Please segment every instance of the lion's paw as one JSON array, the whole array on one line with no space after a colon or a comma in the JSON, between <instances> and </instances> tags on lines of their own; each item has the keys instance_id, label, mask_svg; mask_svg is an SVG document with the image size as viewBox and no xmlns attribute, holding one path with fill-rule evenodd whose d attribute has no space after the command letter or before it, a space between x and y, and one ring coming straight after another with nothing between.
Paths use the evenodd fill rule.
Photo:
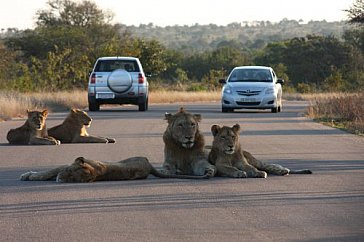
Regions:
<instances>
[{"instance_id":1,"label":"lion's paw","mask_svg":"<svg viewBox=\"0 0 364 242\"><path fill-rule=\"evenodd\" d=\"M21 181L28 181L30 176L33 174L37 173L35 172L30 171L28 172L27 172L21 175L20 178Z\"/></svg>"},{"instance_id":2,"label":"lion's paw","mask_svg":"<svg viewBox=\"0 0 364 242\"><path fill-rule=\"evenodd\" d=\"M208 178L213 177L214 177L215 173L216 173L216 169L212 168L208 168L205 170L205 174Z\"/></svg>"},{"instance_id":3,"label":"lion's paw","mask_svg":"<svg viewBox=\"0 0 364 242\"><path fill-rule=\"evenodd\" d=\"M277 174L280 175L285 176L283 175L288 175L290 171L290 170L286 168L282 168L281 170L277 171Z\"/></svg>"},{"instance_id":4,"label":"lion's paw","mask_svg":"<svg viewBox=\"0 0 364 242\"><path fill-rule=\"evenodd\" d=\"M55 140L55 145L60 145L61 143L61 141L59 140Z\"/></svg>"},{"instance_id":5,"label":"lion's paw","mask_svg":"<svg viewBox=\"0 0 364 242\"><path fill-rule=\"evenodd\" d=\"M257 178L267 178L267 173L263 171L258 171L255 176Z\"/></svg>"},{"instance_id":6,"label":"lion's paw","mask_svg":"<svg viewBox=\"0 0 364 242\"><path fill-rule=\"evenodd\" d=\"M240 171L236 171L231 175L235 178L247 178L247 173L244 171L238 170Z\"/></svg>"}]
</instances>

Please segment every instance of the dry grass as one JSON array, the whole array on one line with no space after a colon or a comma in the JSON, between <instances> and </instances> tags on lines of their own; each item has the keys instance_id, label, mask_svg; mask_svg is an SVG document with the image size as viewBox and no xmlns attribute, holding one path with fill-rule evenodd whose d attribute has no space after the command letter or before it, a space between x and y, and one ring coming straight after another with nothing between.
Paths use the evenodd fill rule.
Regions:
<instances>
[{"instance_id":1,"label":"dry grass","mask_svg":"<svg viewBox=\"0 0 364 242\"><path fill-rule=\"evenodd\" d=\"M25 117L27 109L36 110L47 108L50 111L61 111L68 110L71 108L85 108L87 105L87 93L84 91L79 91L66 91L54 93L26 93L12 92L0 91L0 119L5 120L10 119L16 117Z\"/></svg>"},{"instance_id":2,"label":"dry grass","mask_svg":"<svg viewBox=\"0 0 364 242\"><path fill-rule=\"evenodd\" d=\"M7 120L16 117L25 117L27 109L42 109L46 108L50 111L65 111L74 108L78 108L85 109L88 105L87 96L87 92L82 90L77 90L73 91L65 91L54 93L24 93L5 91L0 91L0 120ZM188 102L193 102L216 101L220 100L220 92L198 92L176 91L151 91L149 99L149 103L165 103Z\"/></svg>"},{"instance_id":3,"label":"dry grass","mask_svg":"<svg viewBox=\"0 0 364 242\"><path fill-rule=\"evenodd\" d=\"M150 93L149 102L152 103L166 103L187 102L202 102L215 101L219 101L221 97L221 92L217 91L213 92L212 91L208 92L197 92L177 91L154 91Z\"/></svg>"},{"instance_id":4,"label":"dry grass","mask_svg":"<svg viewBox=\"0 0 364 242\"><path fill-rule=\"evenodd\" d=\"M351 132L358 134L364 134L364 93L338 93L334 94L325 94L317 95L311 99L310 103L311 103L308 109L308 116L333 127L345 129Z\"/></svg>"}]
</instances>

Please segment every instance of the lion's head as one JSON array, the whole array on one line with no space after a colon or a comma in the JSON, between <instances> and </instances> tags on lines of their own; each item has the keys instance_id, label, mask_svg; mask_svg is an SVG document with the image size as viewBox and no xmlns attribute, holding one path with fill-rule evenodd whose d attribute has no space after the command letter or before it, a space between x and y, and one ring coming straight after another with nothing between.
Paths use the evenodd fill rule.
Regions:
<instances>
[{"instance_id":1,"label":"lion's head","mask_svg":"<svg viewBox=\"0 0 364 242\"><path fill-rule=\"evenodd\" d=\"M234 153L238 148L240 146L239 141L239 137L240 125L236 124L232 127L214 125L211 127L211 131L214 137L213 144L213 148L216 149L221 152L229 155L234 154Z\"/></svg>"},{"instance_id":2,"label":"lion's head","mask_svg":"<svg viewBox=\"0 0 364 242\"><path fill-rule=\"evenodd\" d=\"M77 122L78 123L87 126L87 127L90 126L92 119L86 112L78 109L72 109L70 113L70 118L72 118L72 120L76 120Z\"/></svg>"},{"instance_id":3,"label":"lion's head","mask_svg":"<svg viewBox=\"0 0 364 242\"><path fill-rule=\"evenodd\" d=\"M67 167L58 174L56 180L58 182L90 182L95 181L95 180L98 176L104 172L105 168L105 167L102 163L84 158L85 157L79 157L75 159L75 160L71 165Z\"/></svg>"},{"instance_id":4,"label":"lion's head","mask_svg":"<svg viewBox=\"0 0 364 242\"><path fill-rule=\"evenodd\" d=\"M176 143L184 148L188 149L193 147L198 139L198 141L203 139L199 132L199 128L198 124L201 120L201 114L192 114L187 112L181 107L177 113L173 115L169 113L165 113L165 118L168 122L168 126L166 132L173 140Z\"/></svg>"},{"instance_id":5,"label":"lion's head","mask_svg":"<svg viewBox=\"0 0 364 242\"><path fill-rule=\"evenodd\" d=\"M37 130L41 130L44 128L46 119L48 114L48 112L47 110L39 111L33 111L27 110L28 118L28 122L30 126Z\"/></svg>"}]
</instances>

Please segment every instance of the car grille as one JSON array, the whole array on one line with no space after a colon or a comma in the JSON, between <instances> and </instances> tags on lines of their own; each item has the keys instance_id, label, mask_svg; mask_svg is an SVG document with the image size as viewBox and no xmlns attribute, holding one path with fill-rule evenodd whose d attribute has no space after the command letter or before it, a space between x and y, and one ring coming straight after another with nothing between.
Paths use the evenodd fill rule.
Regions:
<instances>
[{"instance_id":1,"label":"car grille","mask_svg":"<svg viewBox=\"0 0 364 242\"><path fill-rule=\"evenodd\" d=\"M246 96L250 96L259 95L261 91L245 90L241 90L243 91L236 91L238 95Z\"/></svg>"},{"instance_id":2,"label":"car grille","mask_svg":"<svg viewBox=\"0 0 364 242\"><path fill-rule=\"evenodd\" d=\"M237 102L239 101L235 102L239 105L250 106L255 106L260 105L260 102Z\"/></svg>"}]
</instances>

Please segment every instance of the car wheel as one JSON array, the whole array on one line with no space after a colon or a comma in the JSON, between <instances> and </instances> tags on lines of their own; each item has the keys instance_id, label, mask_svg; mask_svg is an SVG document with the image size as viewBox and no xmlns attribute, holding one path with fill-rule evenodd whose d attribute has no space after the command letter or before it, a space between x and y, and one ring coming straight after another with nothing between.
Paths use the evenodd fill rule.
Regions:
<instances>
[{"instance_id":1,"label":"car wheel","mask_svg":"<svg viewBox=\"0 0 364 242\"><path fill-rule=\"evenodd\" d=\"M97 103L89 103L89 111L99 111L100 109L100 105Z\"/></svg>"},{"instance_id":2,"label":"car wheel","mask_svg":"<svg viewBox=\"0 0 364 242\"><path fill-rule=\"evenodd\" d=\"M282 110L282 106L279 106L278 108L278 112L281 112Z\"/></svg>"},{"instance_id":3,"label":"car wheel","mask_svg":"<svg viewBox=\"0 0 364 242\"><path fill-rule=\"evenodd\" d=\"M138 105L139 109L139 111L144 111L148 110L148 100L147 98L144 102Z\"/></svg>"},{"instance_id":4,"label":"car wheel","mask_svg":"<svg viewBox=\"0 0 364 242\"><path fill-rule=\"evenodd\" d=\"M278 107L275 107L271 109L272 114L273 113L277 113L278 111Z\"/></svg>"}]
</instances>

